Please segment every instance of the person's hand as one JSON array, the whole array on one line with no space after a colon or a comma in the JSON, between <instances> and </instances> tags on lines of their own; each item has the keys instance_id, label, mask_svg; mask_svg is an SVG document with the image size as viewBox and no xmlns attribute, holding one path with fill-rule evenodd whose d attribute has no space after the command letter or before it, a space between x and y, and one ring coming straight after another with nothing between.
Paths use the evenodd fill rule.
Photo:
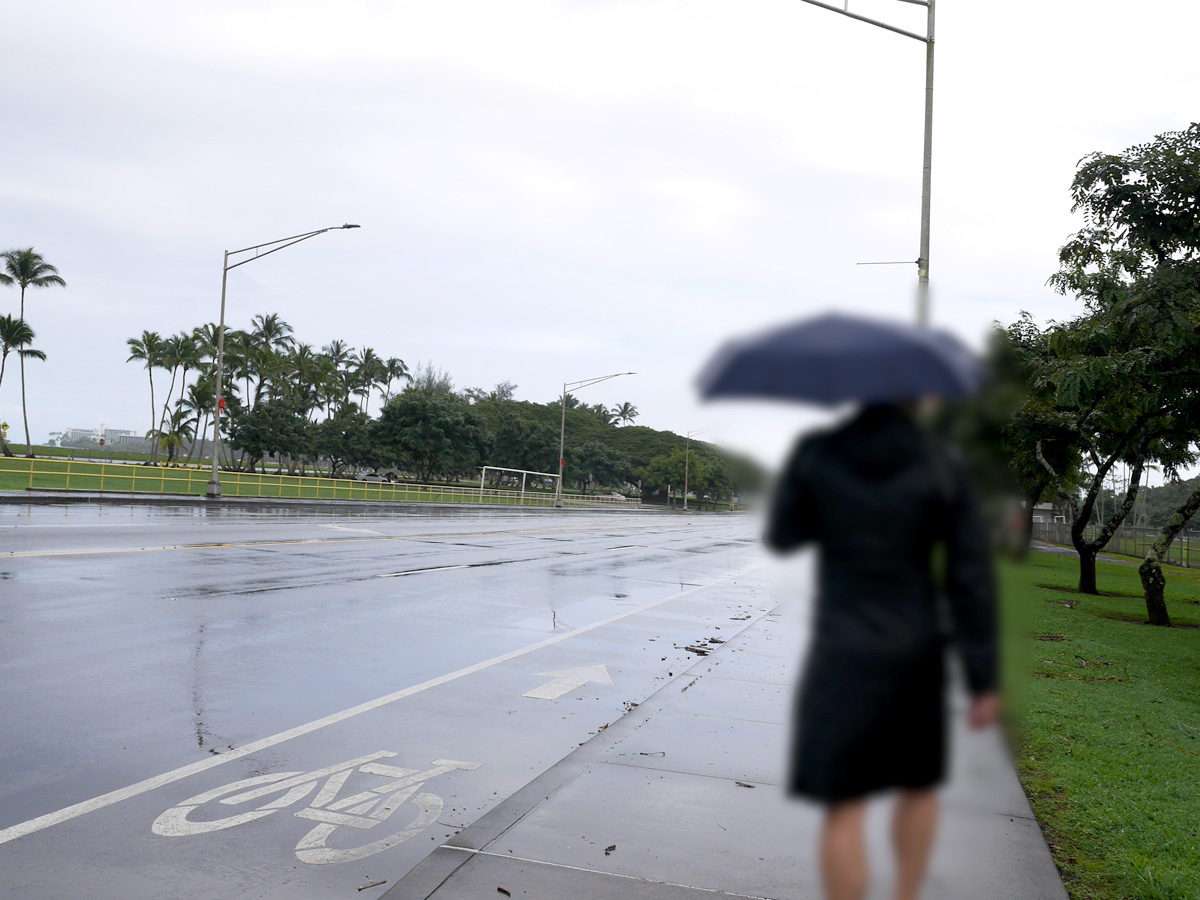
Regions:
<instances>
[{"instance_id":1,"label":"person's hand","mask_svg":"<svg viewBox=\"0 0 1200 900\"><path fill-rule=\"evenodd\" d=\"M975 730L982 730L994 724L998 716L999 707L998 696L994 693L986 693L973 696L968 712L968 720L971 728Z\"/></svg>"}]
</instances>

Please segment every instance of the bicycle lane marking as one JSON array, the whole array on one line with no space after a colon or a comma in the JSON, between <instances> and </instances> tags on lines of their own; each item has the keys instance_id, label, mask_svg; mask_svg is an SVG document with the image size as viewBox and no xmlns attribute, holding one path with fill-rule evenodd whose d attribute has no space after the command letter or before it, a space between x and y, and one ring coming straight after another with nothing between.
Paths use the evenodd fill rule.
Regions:
<instances>
[{"instance_id":1,"label":"bicycle lane marking","mask_svg":"<svg viewBox=\"0 0 1200 900\"><path fill-rule=\"evenodd\" d=\"M0 845L112 805L232 761L311 733L389 704L525 655L745 575L765 564L759 562L708 583L677 592L643 606L614 615L590 624L454 671L231 750L223 754L190 764L131 785L0 830Z\"/></svg>"}]
</instances>

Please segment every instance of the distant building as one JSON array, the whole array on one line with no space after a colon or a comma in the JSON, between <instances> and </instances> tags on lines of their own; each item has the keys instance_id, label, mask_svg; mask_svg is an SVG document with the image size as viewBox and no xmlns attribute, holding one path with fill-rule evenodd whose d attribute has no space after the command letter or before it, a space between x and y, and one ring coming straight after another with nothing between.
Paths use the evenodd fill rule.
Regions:
<instances>
[{"instance_id":1,"label":"distant building","mask_svg":"<svg viewBox=\"0 0 1200 900\"><path fill-rule=\"evenodd\" d=\"M135 430L110 428L102 423L98 428L68 428L62 432L59 442L62 446L77 446L91 444L98 444L102 439L106 446L136 446L140 447L148 445L148 439Z\"/></svg>"}]
</instances>

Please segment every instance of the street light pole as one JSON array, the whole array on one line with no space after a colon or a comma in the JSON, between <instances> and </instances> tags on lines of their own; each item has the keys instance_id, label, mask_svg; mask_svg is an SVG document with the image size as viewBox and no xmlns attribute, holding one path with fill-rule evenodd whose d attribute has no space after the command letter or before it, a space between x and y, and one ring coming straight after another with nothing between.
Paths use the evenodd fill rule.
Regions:
<instances>
[{"instance_id":1,"label":"street light pole","mask_svg":"<svg viewBox=\"0 0 1200 900\"><path fill-rule=\"evenodd\" d=\"M224 408L223 385L223 346L224 342L227 276L230 270L246 264L328 231L360 228L355 224L344 224L272 241L224 253L219 325L218 326L214 412L213 417L213 437L210 480L207 485L206 494L207 499L218 499L222 496L219 474L220 436L220 417ZM230 257L256 250L255 255L230 265Z\"/></svg>"},{"instance_id":2,"label":"street light pole","mask_svg":"<svg viewBox=\"0 0 1200 900\"><path fill-rule=\"evenodd\" d=\"M919 257L916 261L918 270L917 303L917 324L923 326L928 325L930 314L929 288L932 126L934 74L935 22L935 0L897 0L901 2L927 7L927 28L924 36L817 0L801 0L807 3L923 42L926 46L926 72L920 237Z\"/></svg>"},{"instance_id":3,"label":"street light pole","mask_svg":"<svg viewBox=\"0 0 1200 900\"><path fill-rule=\"evenodd\" d=\"M928 326L930 317L929 278L932 132L933 99L934 83L934 30L935 0L927 1L926 75L923 154L920 242L920 255L918 259L918 299L917 320L919 326Z\"/></svg>"},{"instance_id":4,"label":"street light pole","mask_svg":"<svg viewBox=\"0 0 1200 900\"><path fill-rule=\"evenodd\" d=\"M686 436L685 447L685 480L683 500L684 512L688 509L689 472L690 456L690 439L692 436L704 433L703 430L689 431Z\"/></svg>"},{"instance_id":5,"label":"street light pole","mask_svg":"<svg viewBox=\"0 0 1200 900\"><path fill-rule=\"evenodd\" d=\"M561 402L560 443L558 479L554 507L563 508L563 478L565 466L565 400L569 389L576 390L626 375L634 375L636 372L623 372L574 382L564 383Z\"/></svg>"}]
</instances>

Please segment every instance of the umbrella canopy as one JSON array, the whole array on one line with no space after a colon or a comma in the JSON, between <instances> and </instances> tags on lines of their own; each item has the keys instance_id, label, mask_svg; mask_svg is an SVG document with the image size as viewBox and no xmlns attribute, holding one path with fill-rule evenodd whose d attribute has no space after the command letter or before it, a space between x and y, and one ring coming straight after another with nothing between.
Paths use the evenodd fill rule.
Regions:
<instances>
[{"instance_id":1,"label":"umbrella canopy","mask_svg":"<svg viewBox=\"0 0 1200 900\"><path fill-rule=\"evenodd\" d=\"M750 338L732 340L721 349L700 374L699 384L703 397L749 397L797 400L828 406L849 402L880 403L914 399L924 395L959 396L975 392L982 381L983 369L975 355L956 338L945 332L904 324L829 313Z\"/></svg>"}]
</instances>

